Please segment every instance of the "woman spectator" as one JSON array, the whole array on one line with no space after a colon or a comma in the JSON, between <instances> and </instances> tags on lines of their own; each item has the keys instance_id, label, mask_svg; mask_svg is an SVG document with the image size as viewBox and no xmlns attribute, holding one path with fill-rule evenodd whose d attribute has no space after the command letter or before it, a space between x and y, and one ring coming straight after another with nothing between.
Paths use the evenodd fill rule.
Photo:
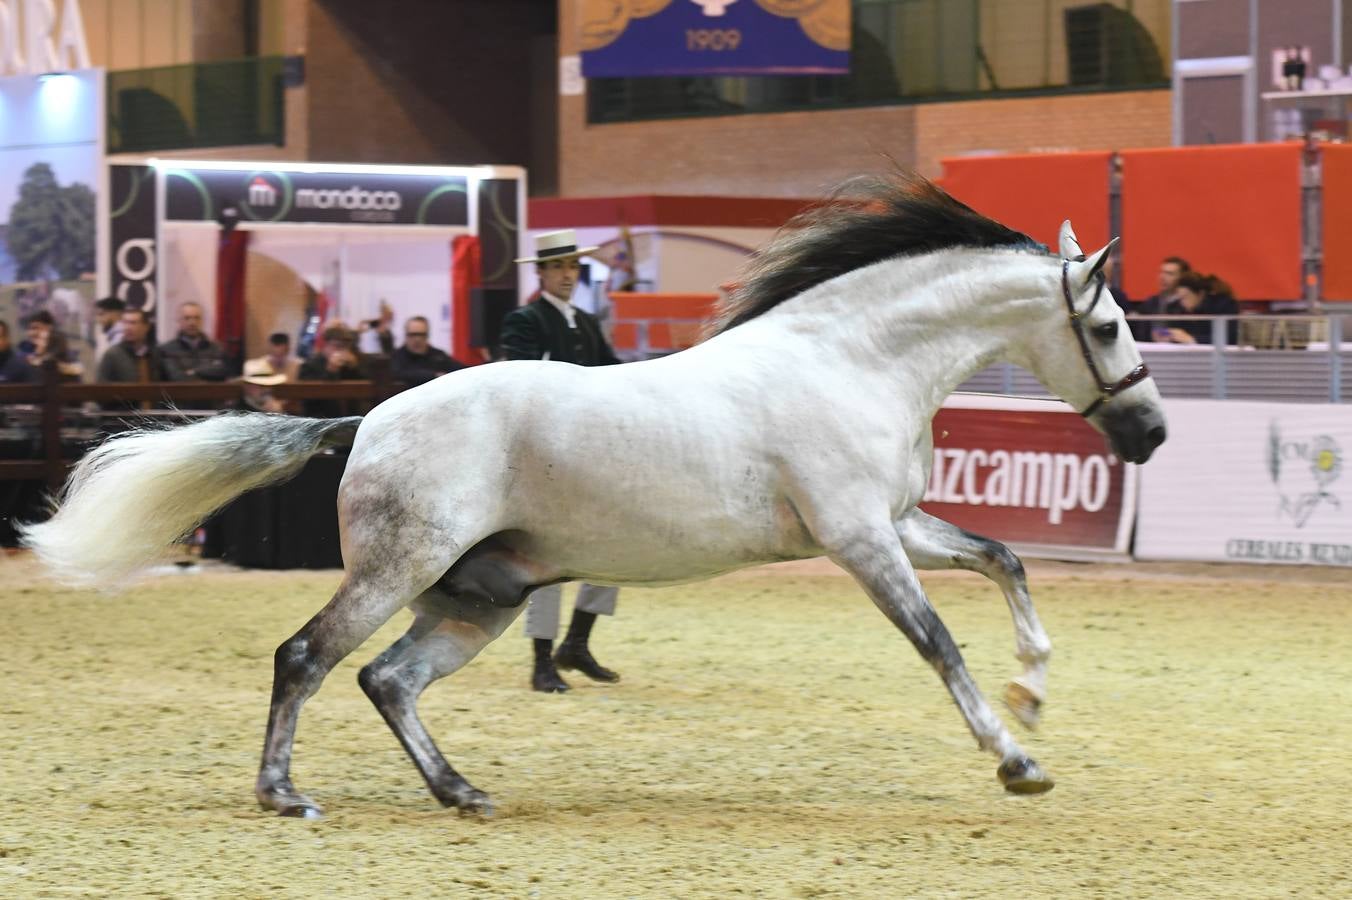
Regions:
<instances>
[{"instance_id":1,"label":"woman spectator","mask_svg":"<svg viewBox=\"0 0 1352 900\"><path fill-rule=\"evenodd\" d=\"M1167 303L1164 312L1176 315L1238 315L1239 309L1230 286L1214 275L1207 275L1197 272L1186 272L1179 279L1175 297ZM1194 320L1170 322L1155 334L1156 341L1190 344L1212 344L1213 324L1210 320ZM1234 346L1238 330L1238 321L1231 319L1226 325L1226 344Z\"/></svg>"}]
</instances>

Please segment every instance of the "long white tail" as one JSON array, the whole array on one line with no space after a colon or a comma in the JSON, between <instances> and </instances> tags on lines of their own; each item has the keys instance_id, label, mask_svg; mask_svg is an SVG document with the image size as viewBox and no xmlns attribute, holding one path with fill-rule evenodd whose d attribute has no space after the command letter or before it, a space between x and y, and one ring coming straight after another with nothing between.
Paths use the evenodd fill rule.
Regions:
<instances>
[{"instance_id":1,"label":"long white tail","mask_svg":"<svg viewBox=\"0 0 1352 900\"><path fill-rule=\"evenodd\" d=\"M247 490L282 480L297 473L312 454L325 447L351 445L361 420L357 417L325 420L252 413L218 416L181 427L134 430L115 436L84 457L70 475L54 516L48 522L19 526L23 544L33 551L53 576L65 582L113 587L118 580L152 562L214 512Z\"/></svg>"}]
</instances>

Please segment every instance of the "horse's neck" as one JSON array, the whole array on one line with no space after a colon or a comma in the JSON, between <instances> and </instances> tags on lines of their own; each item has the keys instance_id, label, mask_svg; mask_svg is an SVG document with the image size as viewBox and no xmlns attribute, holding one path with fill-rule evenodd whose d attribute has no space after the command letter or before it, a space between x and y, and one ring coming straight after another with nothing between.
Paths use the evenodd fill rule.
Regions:
<instances>
[{"instance_id":1,"label":"horse's neck","mask_svg":"<svg viewBox=\"0 0 1352 900\"><path fill-rule=\"evenodd\" d=\"M843 276L782 305L784 323L795 331L811 335L822 351L905 386L905 392L931 412L962 382L992 363L1008 359L1021 327L1046 300L1046 275L1037 258L1014 253L958 250L884 262Z\"/></svg>"}]
</instances>

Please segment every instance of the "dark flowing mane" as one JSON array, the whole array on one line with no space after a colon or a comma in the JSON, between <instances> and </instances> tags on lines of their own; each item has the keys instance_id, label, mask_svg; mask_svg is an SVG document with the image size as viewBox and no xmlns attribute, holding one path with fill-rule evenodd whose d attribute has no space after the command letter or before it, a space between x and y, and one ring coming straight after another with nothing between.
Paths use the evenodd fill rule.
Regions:
<instances>
[{"instance_id":1,"label":"dark flowing mane","mask_svg":"<svg viewBox=\"0 0 1352 900\"><path fill-rule=\"evenodd\" d=\"M897 172L884 176L861 176L844 182L826 200L797 214L751 259L742 278L717 311L707 332L711 337L761 315L791 297L848 272L895 256L923 254L956 247L1004 247L1048 252L1045 246L980 214L920 175Z\"/></svg>"}]
</instances>

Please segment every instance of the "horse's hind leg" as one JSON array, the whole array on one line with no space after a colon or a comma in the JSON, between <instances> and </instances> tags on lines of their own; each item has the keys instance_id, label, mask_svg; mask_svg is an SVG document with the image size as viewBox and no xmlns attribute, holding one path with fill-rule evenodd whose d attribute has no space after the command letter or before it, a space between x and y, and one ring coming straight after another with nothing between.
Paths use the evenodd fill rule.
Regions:
<instances>
[{"instance_id":1,"label":"horse's hind leg","mask_svg":"<svg viewBox=\"0 0 1352 900\"><path fill-rule=\"evenodd\" d=\"M290 779L290 764L295 731L301 707L318 689L330 670L362 643L421 590L421 585L412 587L390 579L349 574L328 604L293 636L278 647L274 657L274 679L266 737L255 791L259 803L286 816L310 818L320 816L320 807L295 789Z\"/></svg>"},{"instance_id":2,"label":"horse's hind leg","mask_svg":"<svg viewBox=\"0 0 1352 900\"><path fill-rule=\"evenodd\" d=\"M455 600L438 591L429 591L417 605L417 617L409 632L360 672L359 684L380 712L424 778L432 793L442 805L490 815L493 809L486 794L473 787L446 761L416 714L416 700L429 684L462 668L515 619L523 607L498 607L485 598L463 596Z\"/></svg>"},{"instance_id":3,"label":"horse's hind leg","mask_svg":"<svg viewBox=\"0 0 1352 900\"><path fill-rule=\"evenodd\" d=\"M966 668L959 649L925 595L913 567L892 530L880 528L821 541L835 561L853 575L879 607L940 675L981 749L994 753L1001 761L997 774L1007 790L1016 793L1038 793L1051 789L1055 782L1021 749L992 710Z\"/></svg>"},{"instance_id":4,"label":"horse's hind leg","mask_svg":"<svg viewBox=\"0 0 1352 900\"><path fill-rule=\"evenodd\" d=\"M1051 643L1039 620L1028 591L1024 568L1019 558L1002 543L970 533L919 510L913 510L895 524L904 548L913 565L919 569L962 569L980 573L998 585L1004 594L1015 626L1016 656L1023 664L1023 673L1010 681L1005 690L1005 703L1021 723L1030 728L1036 727L1046 694L1047 666L1051 651Z\"/></svg>"}]
</instances>

